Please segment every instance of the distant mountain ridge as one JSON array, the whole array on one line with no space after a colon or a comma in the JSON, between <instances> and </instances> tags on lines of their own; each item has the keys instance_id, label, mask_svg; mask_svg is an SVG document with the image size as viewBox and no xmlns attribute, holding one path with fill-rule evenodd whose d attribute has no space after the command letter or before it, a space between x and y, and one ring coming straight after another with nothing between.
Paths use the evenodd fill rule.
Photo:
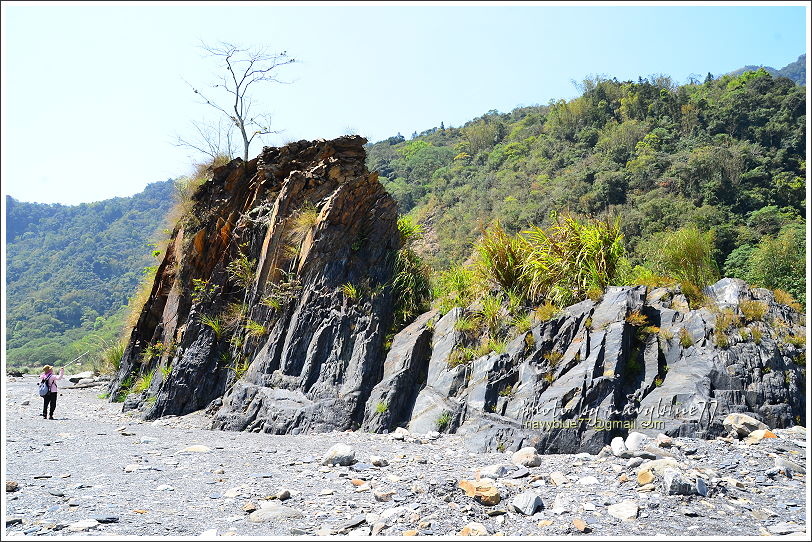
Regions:
<instances>
[{"instance_id":1,"label":"distant mountain ridge","mask_svg":"<svg viewBox=\"0 0 812 542\"><path fill-rule=\"evenodd\" d=\"M135 289L143 268L154 263L148 243L155 241L157 230L172 205L173 180L151 183L139 194L72 206L23 202L6 195L7 228L6 233L7 278L6 285L7 317L7 361L9 366L34 366L63 363L74 353L68 346L91 332L106 328L106 319L121 309ZM118 333L112 325L107 334Z\"/></svg>"},{"instance_id":2,"label":"distant mountain ridge","mask_svg":"<svg viewBox=\"0 0 812 542\"><path fill-rule=\"evenodd\" d=\"M806 54L801 54L797 60L778 70L769 66L764 66L748 65L731 72L730 75L736 76L748 71L755 71L762 68L773 76L787 77L802 86L806 84Z\"/></svg>"}]
</instances>

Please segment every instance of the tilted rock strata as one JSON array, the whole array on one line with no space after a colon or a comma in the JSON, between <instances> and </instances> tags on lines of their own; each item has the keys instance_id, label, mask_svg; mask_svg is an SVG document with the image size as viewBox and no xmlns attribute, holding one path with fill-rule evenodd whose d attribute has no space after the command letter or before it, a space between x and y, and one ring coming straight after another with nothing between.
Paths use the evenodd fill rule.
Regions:
<instances>
[{"instance_id":1,"label":"tilted rock strata","mask_svg":"<svg viewBox=\"0 0 812 542\"><path fill-rule=\"evenodd\" d=\"M119 376L111 387L111 396L118 392L124 379L133 376L147 349L161 343L165 351L159 359L149 362L156 367L172 367L166 379L156 370L149 391L129 398L124 408L141 408L147 418L192 412L218 400L221 405L214 419L214 428L276 432L347 429L360 424L366 399L382 373L383 341L392 319L391 279L395 252L399 247L396 205L364 163L364 139L356 136L329 141L299 142L280 148L265 148L260 156L244 165L239 159L215 170L212 179L202 185L195 196L191 217L175 229L149 299L127 347ZM292 241L293 221L310 205L319 214L308 228ZM234 275L234 264L257 262L250 283L239 284ZM349 284L356 290L354 298L343 290Z\"/></svg>"},{"instance_id":2,"label":"tilted rock strata","mask_svg":"<svg viewBox=\"0 0 812 542\"><path fill-rule=\"evenodd\" d=\"M614 437L635 430L653 436L660 434L709 438L725 433L723 421L729 412L750 412L771 427L788 427L803 420L805 404L804 390L803 347L786 340L787 335L804 336L799 315L775 301L769 290L748 288L743 281L725 278L705 291L717 308L690 310L685 296L676 289L636 287L610 287L599 302L585 301L564 309L560 315L515 338L502 354L493 353L465 364L449 365L452 350L463 341L460 333L454 330L454 323L463 313L460 308L450 311L432 327L433 349L421 359L415 357L427 328L414 325L394 338L400 349L389 354L404 356L404 360L388 359L387 364L415 367L427 373L427 384L418 392L414 404L405 406L410 431L425 432L447 423L446 430L466 434L473 450L518 449L529 445L547 453L597 452ZM741 321L748 326L724 331L724 339L719 339L715 323L721 310L735 311L742 317L739 302L756 300L768 310L760 321ZM382 417L368 403L364 427L383 429L380 421L403 419L403 413L388 412ZM646 316L646 327L632 324L626 318L634 313ZM393 390L404 379L387 382ZM760 334L760 340L753 340L753 330ZM401 344L412 340L410 348Z\"/></svg>"}]
</instances>

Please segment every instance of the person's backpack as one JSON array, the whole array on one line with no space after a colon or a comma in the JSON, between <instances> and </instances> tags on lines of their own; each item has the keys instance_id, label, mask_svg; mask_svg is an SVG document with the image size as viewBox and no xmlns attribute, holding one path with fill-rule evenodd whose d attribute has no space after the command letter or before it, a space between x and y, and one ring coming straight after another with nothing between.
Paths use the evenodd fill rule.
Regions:
<instances>
[{"instance_id":1,"label":"person's backpack","mask_svg":"<svg viewBox=\"0 0 812 542\"><path fill-rule=\"evenodd\" d=\"M39 385L39 394L40 396L44 396L50 393L50 386L48 381L48 377L46 377Z\"/></svg>"}]
</instances>

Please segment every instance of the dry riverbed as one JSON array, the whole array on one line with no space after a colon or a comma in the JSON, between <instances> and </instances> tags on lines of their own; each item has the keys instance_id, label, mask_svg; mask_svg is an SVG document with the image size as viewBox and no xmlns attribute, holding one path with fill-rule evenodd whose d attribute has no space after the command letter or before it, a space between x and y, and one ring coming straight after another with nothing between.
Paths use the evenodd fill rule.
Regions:
<instances>
[{"instance_id":1,"label":"dry riverbed","mask_svg":"<svg viewBox=\"0 0 812 542\"><path fill-rule=\"evenodd\" d=\"M807 430L800 428L773 431L777 438L765 438L752 445L741 441L676 439L645 443L660 462L655 469L646 454L553 455L525 458L528 466L514 465L512 453L471 454L456 435L381 435L358 432L284 436L207 430L209 419L201 413L144 423L120 412L120 405L98 398L105 388L62 389L54 421L42 419L35 377L6 378L5 425L5 536L33 535L140 536L236 535L241 536L347 534L352 536L494 534L513 536L602 535L794 535L803 536L807 523ZM351 465L323 465L325 454L338 443L350 447ZM673 473L689 481L682 494L667 494L681 488ZM342 450L334 450L334 462L342 462Z\"/></svg>"}]
</instances>

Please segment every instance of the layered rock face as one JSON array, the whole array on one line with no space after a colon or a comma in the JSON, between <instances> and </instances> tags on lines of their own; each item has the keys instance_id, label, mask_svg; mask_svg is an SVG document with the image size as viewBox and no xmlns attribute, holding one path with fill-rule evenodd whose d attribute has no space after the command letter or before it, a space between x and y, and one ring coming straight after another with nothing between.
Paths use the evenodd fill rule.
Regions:
<instances>
[{"instance_id":1,"label":"layered rock face","mask_svg":"<svg viewBox=\"0 0 812 542\"><path fill-rule=\"evenodd\" d=\"M655 436L659 433L708 439L724 433L722 421L730 412L749 412L773 427L786 427L804 421L805 353L800 315L775 301L770 290L750 289L738 279L723 279L706 290L710 308L690 309L688 301L678 288L610 287L599 302L587 300L564 309L557 317L539 323L510 342L504 354L493 353L465 364L449 363L453 349L464 344L466 337L453 326L465 311L455 308L432 325L425 315L396 337L384 367L383 380L374 388L366 409L364 428L379 431L401 424L418 433L439 429L465 434L472 450L517 450L528 445L546 453L597 452L615 436L624 436L632 430ZM421 374L428 384L415 391L413 383Z\"/></svg>"},{"instance_id":2,"label":"layered rock face","mask_svg":"<svg viewBox=\"0 0 812 542\"><path fill-rule=\"evenodd\" d=\"M398 243L396 204L365 165L364 138L352 136L329 141L299 142L280 148L265 148L259 157L245 164L238 159L219 169L196 191L190 216L176 227L147 302L125 350L119 375L111 385L111 397L127 389L138 375L151 374L149 390L129 395L124 407L141 409L145 418L183 414L209 406L217 409L214 428L274 432L344 430L360 424L366 399L382 374L383 342L392 320L391 280Z\"/></svg>"},{"instance_id":3,"label":"layered rock face","mask_svg":"<svg viewBox=\"0 0 812 542\"><path fill-rule=\"evenodd\" d=\"M238 159L220 168L195 192L188 215L176 227L110 390L111 398L126 395L125 409L138 409L145 418L184 414L208 407L214 429L278 433L317 432L352 429L386 433L402 426L420 434L435 430L461 433L472 450L517 450L529 446L546 453L596 452L615 437L634 432L708 438L724 433L723 419L732 412L749 413L773 428L804 423L805 333L800 315L777 301L769 290L748 288L742 280L724 279L707 289L704 307L692 309L679 288L610 287L599 301L582 301L514 336L504 349L464 363L454 352L477 341L456 324L475 309L456 308L441 316L435 310L422 315L394 337L388 350L383 346L393 320L392 278L399 241L396 204L365 166L364 139L357 136L268 148L247 164Z\"/></svg>"}]
</instances>

